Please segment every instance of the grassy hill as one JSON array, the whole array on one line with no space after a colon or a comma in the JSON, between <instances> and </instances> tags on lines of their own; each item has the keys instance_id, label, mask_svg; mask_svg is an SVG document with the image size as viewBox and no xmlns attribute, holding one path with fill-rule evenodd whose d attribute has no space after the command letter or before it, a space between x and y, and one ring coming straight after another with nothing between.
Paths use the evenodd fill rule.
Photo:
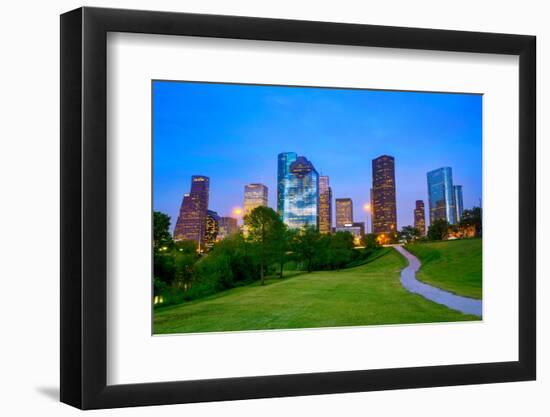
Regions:
<instances>
[{"instance_id":1,"label":"grassy hill","mask_svg":"<svg viewBox=\"0 0 550 417\"><path fill-rule=\"evenodd\" d=\"M460 295L478 299L482 299L482 239L467 239L461 240L424 243L407 245L406 249L419 258L422 264L420 271L416 274L418 279L429 284Z\"/></svg>"},{"instance_id":2,"label":"grassy hill","mask_svg":"<svg viewBox=\"0 0 550 417\"><path fill-rule=\"evenodd\" d=\"M417 295L409 293L400 285L399 272L407 263L393 248L385 248L382 256L364 265L339 271L324 271L309 273L289 273L285 279L269 279L264 287L257 283L227 291L208 298L190 302L176 306L157 309L154 313L154 334L271 329L283 329L385 324L441 322L471 320L479 320L474 316L465 315L429 301Z\"/></svg>"}]
</instances>

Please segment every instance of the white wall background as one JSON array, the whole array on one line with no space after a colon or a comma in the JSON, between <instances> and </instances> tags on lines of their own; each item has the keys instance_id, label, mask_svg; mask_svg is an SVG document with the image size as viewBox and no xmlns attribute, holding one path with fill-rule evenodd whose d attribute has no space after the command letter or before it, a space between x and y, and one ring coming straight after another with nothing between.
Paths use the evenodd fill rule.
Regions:
<instances>
[{"instance_id":1,"label":"white wall background","mask_svg":"<svg viewBox=\"0 0 550 417\"><path fill-rule=\"evenodd\" d=\"M76 415L77 411L58 402L59 274L59 14L82 5L77 1L63 0L55 2L26 1L3 3L0 40L2 53L0 103L2 127L0 131L0 186L2 190L0 209L0 250L2 287L0 306L1 320L0 369L1 415ZM283 0L264 2L249 0L195 0L181 1L159 0L88 1L86 5L97 6L240 15L436 28L533 34L538 36L538 79L539 247L538 300L539 326L539 379L535 382L306 397L99 411L93 415L170 415L223 416L336 415L395 415L450 416L513 415L545 416L550 410L550 362L547 357L550 351L550 303L543 303L550 294L550 285L546 279L550 270L542 261L550 247L544 237L550 235L550 220L539 214L550 211L550 191L543 184L550 179L550 165L541 166L550 154L550 147L542 139L550 133L548 123L543 119L550 94L550 84L546 78L550 72L550 34L544 2L529 0L509 2L464 0L460 2L424 1L313 1Z\"/></svg>"}]
</instances>

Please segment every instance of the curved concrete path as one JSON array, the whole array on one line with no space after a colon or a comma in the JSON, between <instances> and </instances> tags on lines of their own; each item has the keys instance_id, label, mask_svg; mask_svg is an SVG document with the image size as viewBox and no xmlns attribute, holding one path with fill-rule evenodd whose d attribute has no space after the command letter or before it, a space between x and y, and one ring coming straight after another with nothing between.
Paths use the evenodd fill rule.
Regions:
<instances>
[{"instance_id":1,"label":"curved concrete path","mask_svg":"<svg viewBox=\"0 0 550 417\"><path fill-rule=\"evenodd\" d=\"M395 245L394 248L408 260L408 266L401 271L401 284L409 291L420 295L427 299L446 306L451 309L467 314L482 316L482 301L466 297L456 295L446 291L421 282L416 279L416 273L419 269L421 265L419 259L414 256L400 245Z\"/></svg>"}]
</instances>

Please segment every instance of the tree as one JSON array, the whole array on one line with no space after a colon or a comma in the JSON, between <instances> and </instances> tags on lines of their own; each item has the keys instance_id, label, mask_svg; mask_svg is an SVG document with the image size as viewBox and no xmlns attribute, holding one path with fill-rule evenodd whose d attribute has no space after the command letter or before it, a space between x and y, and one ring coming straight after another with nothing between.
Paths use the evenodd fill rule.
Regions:
<instances>
[{"instance_id":1,"label":"tree","mask_svg":"<svg viewBox=\"0 0 550 417\"><path fill-rule=\"evenodd\" d=\"M399 233L399 239L401 240L405 240L407 243L414 240L420 236L420 233L418 229L414 227L409 225L410 226L404 226Z\"/></svg>"},{"instance_id":2,"label":"tree","mask_svg":"<svg viewBox=\"0 0 550 417\"><path fill-rule=\"evenodd\" d=\"M170 217L162 212L155 211L153 214L153 265L154 277L166 285L170 285L173 283L175 276L175 263L171 251L173 247L173 241L169 231L170 225Z\"/></svg>"},{"instance_id":3,"label":"tree","mask_svg":"<svg viewBox=\"0 0 550 417\"><path fill-rule=\"evenodd\" d=\"M173 250L178 253L189 254L197 254L197 242L190 240L178 240L180 241L175 241L173 244Z\"/></svg>"},{"instance_id":4,"label":"tree","mask_svg":"<svg viewBox=\"0 0 550 417\"><path fill-rule=\"evenodd\" d=\"M280 233L282 221L275 211L269 207L259 206L252 210L249 214L244 217L244 222L248 229L248 239L255 244L258 250L258 254L260 261L260 276L261 284L264 285L265 281L265 269L269 262L277 251L277 241L280 237Z\"/></svg>"},{"instance_id":5,"label":"tree","mask_svg":"<svg viewBox=\"0 0 550 417\"><path fill-rule=\"evenodd\" d=\"M172 284L174 280L175 270L175 266L173 254L168 252L164 252L154 251L153 257L154 263L154 277L168 285Z\"/></svg>"},{"instance_id":6,"label":"tree","mask_svg":"<svg viewBox=\"0 0 550 417\"><path fill-rule=\"evenodd\" d=\"M306 263L307 272L310 273L313 268L313 260L315 256L318 244L320 240L320 234L313 226L306 226L296 234L293 244L294 253L300 260Z\"/></svg>"},{"instance_id":7,"label":"tree","mask_svg":"<svg viewBox=\"0 0 550 417\"><path fill-rule=\"evenodd\" d=\"M463 210L460 224L461 228L473 227L475 228L476 236L482 236L482 211L480 207L474 207L470 210Z\"/></svg>"},{"instance_id":8,"label":"tree","mask_svg":"<svg viewBox=\"0 0 550 417\"><path fill-rule=\"evenodd\" d=\"M233 234L225 238L214 246L212 250L206 258L222 256L226 256L229 260L234 282L249 282L255 280L260 273L258 258L254 256L254 243L246 241L241 233Z\"/></svg>"},{"instance_id":9,"label":"tree","mask_svg":"<svg viewBox=\"0 0 550 417\"><path fill-rule=\"evenodd\" d=\"M178 287L182 288L186 291L189 289L192 282L194 268L197 258L196 254L178 253L174 257L174 273L175 283Z\"/></svg>"},{"instance_id":10,"label":"tree","mask_svg":"<svg viewBox=\"0 0 550 417\"><path fill-rule=\"evenodd\" d=\"M448 233L449 227L449 223L444 219L437 219L432 221L428 229L427 235L430 240L442 240L446 238Z\"/></svg>"},{"instance_id":11,"label":"tree","mask_svg":"<svg viewBox=\"0 0 550 417\"><path fill-rule=\"evenodd\" d=\"M379 247L380 247L380 245L377 238L377 234L373 233L369 233L364 236L362 240L363 240L363 246L365 246L365 249L375 249Z\"/></svg>"},{"instance_id":12,"label":"tree","mask_svg":"<svg viewBox=\"0 0 550 417\"><path fill-rule=\"evenodd\" d=\"M279 265L279 277L283 279L284 266L286 262L288 257L288 253L291 247L291 243L295 235L295 231L288 229L286 225L281 221L276 223L273 231L273 241L274 255Z\"/></svg>"},{"instance_id":13,"label":"tree","mask_svg":"<svg viewBox=\"0 0 550 417\"><path fill-rule=\"evenodd\" d=\"M354 238L352 234L348 232L337 232L331 236L328 254L330 265L338 271L352 260L354 248Z\"/></svg>"},{"instance_id":14,"label":"tree","mask_svg":"<svg viewBox=\"0 0 550 417\"><path fill-rule=\"evenodd\" d=\"M153 216L153 242L154 250L161 250L165 251L171 248L173 241L169 231L170 225L170 218L168 215L158 211L154 211Z\"/></svg>"}]
</instances>

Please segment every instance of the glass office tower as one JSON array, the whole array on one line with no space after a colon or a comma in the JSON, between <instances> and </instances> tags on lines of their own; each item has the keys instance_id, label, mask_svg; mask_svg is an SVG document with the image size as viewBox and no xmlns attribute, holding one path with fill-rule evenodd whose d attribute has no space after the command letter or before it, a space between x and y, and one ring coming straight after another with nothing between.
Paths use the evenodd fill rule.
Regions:
<instances>
[{"instance_id":1,"label":"glass office tower","mask_svg":"<svg viewBox=\"0 0 550 417\"><path fill-rule=\"evenodd\" d=\"M445 220L452 225L457 223L457 215L455 199L455 192L452 179L452 169L449 167L443 167L427 173L429 203L430 223L432 223L436 220L441 219Z\"/></svg>"},{"instance_id":2,"label":"glass office tower","mask_svg":"<svg viewBox=\"0 0 550 417\"><path fill-rule=\"evenodd\" d=\"M277 212L282 220L284 217L284 208L285 194L288 187L288 183L290 176L290 166L297 158L297 154L293 152L286 152L278 154L277 188Z\"/></svg>"},{"instance_id":3,"label":"glass office tower","mask_svg":"<svg viewBox=\"0 0 550 417\"><path fill-rule=\"evenodd\" d=\"M300 228L306 226L319 227L319 175L312 163L302 156L295 158L295 161L290 164L288 174L284 178L282 190L279 196L282 196L279 212L284 223L291 228ZM282 153L279 157L279 162L281 162Z\"/></svg>"},{"instance_id":4,"label":"glass office tower","mask_svg":"<svg viewBox=\"0 0 550 417\"><path fill-rule=\"evenodd\" d=\"M463 207L463 200L462 185L456 185L452 188L454 188L454 192L456 207L456 219L457 223L461 221L462 217Z\"/></svg>"}]
</instances>

